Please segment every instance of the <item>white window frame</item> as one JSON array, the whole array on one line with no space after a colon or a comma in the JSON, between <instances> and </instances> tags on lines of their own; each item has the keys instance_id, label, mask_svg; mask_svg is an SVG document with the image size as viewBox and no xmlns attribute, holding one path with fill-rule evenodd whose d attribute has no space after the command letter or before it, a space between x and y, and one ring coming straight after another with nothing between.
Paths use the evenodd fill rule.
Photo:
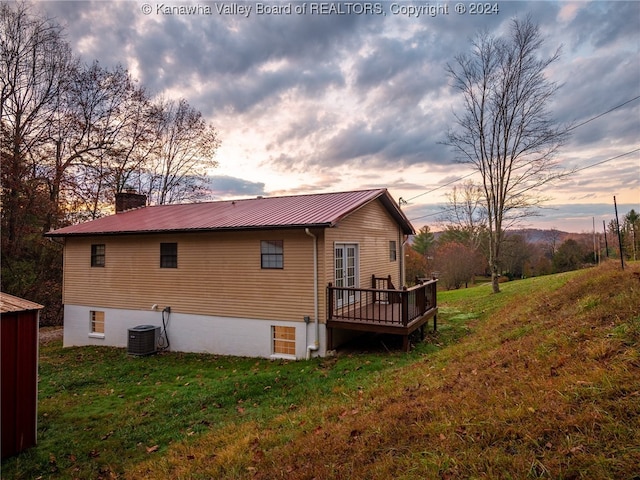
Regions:
<instances>
[{"instance_id":1,"label":"white window frame","mask_svg":"<svg viewBox=\"0 0 640 480\"><path fill-rule=\"evenodd\" d=\"M297 339L297 330L295 326L287 325L271 325L270 333L271 347L271 358L296 359ZM281 339L283 338L276 339L276 328L288 328L293 329L293 339ZM276 340L289 344L293 344L293 353L282 353L276 351Z\"/></svg>"},{"instance_id":2,"label":"white window frame","mask_svg":"<svg viewBox=\"0 0 640 480\"><path fill-rule=\"evenodd\" d=\"M106 316L104 311L95 310L91 310L89 317L89 337L94 338L98 338L105 339ZM95 328L96 322L102 323L102 332L96 331ZM98 316L102 316L101 320L96 318Z\"/></svg>"}]
</instances>

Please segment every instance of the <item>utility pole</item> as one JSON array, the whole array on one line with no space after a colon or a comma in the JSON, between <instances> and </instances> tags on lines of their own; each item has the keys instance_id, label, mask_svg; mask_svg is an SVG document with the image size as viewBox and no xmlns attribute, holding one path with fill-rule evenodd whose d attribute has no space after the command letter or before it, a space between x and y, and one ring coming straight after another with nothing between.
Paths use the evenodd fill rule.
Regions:
<instances>
[{"instance_id":1,"label":"utility pole","mask_svg":"<svg viewBox=\"0 0 640 480\"><path fill-rule=\"evenodd\" d=\"M607 232L606 227L605 220L603 220L603 226L605 245L605 251L607 259L609 258L608 242L607 237Z\"/></svg>"},{"instance_id":2,"label":"utility pole","mask_svg":"<svg viewBox=\"0 0 640 480\"><path fill-rule=\"evenodd\" d=\"M594 260L594 264L598 264L598 256L596 244L596 240L595 221L595 217L592 217L593 233L593 246Z\"/></svg>"},{"instance_id":3,"label":"utility pole","mask_svg":"<svg viewBox=\"0 0 640 480\"><path fill-rule=\"evenodd\" d=\"M622 241L619 222L618 217L617 205L616 201L616 197L614 195L614 206L616 218L616 226L619 244L620 257L622 270L624 270L624 259Z\"/></svg>"}]
</instances>

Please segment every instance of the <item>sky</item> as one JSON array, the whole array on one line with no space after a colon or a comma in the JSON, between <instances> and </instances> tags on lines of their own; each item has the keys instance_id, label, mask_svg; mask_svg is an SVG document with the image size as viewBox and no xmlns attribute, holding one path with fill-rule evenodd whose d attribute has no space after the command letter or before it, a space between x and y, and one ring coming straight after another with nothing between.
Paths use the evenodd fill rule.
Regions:
<instances>
[{"instance_id":1,"label":"sky","mask_svg":"<svg viewBox=\"0 0 640 480\"><path fill-rule=\"evenodd\" d=\"M151 93L168 98L184 98L217 128L222 142L216 156L219 166L211 172L212 200L353 190L386 187L395 199L404 199L402 209L417 229L426 224L438 231L438 221L451 189L474 171L468 166L457 162L453 151L442 143L463 103L445 71L456 55L469 51L472 38L482 30L497 34L506 32L511 21L528 15L540 26L546 55L561 47L561 58L548 69L548 79L562 86L548 106L559 124L577 126L556 158L563 169L577 171L561 183L548 186L543 193L548 199L537 216L525 219L520 226L587 233L614 218L614 195L621 217L632 208L640 210L640 1L501 1L478 4L474 2L343 2L339 5L318 1L219 1L214 2L98 1L39 2L36 6L63 26L74 53L87 63L97 60L105 67L123 65Z\"/></svg>"}]
</instances>

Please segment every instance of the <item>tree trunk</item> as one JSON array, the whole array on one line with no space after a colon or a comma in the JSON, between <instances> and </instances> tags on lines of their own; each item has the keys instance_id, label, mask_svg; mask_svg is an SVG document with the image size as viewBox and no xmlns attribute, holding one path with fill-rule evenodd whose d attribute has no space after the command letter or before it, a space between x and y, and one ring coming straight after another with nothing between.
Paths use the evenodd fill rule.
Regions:
<instances>
[{"instance_id":1,"label":"tree trunk","mask_svg":"<svg viewBox=\"0 0 640 480\"><path fill-rule=\"evenodd\" d=\"M491 270L492 288L493 293L500 293L499 280L500 275L498 267L497 262L493 261L491 266Z\"/></svg>"},{"instance_id":2,"label":"tree trunk","mask_svg":"<svg viewBox=\"0 0 640 480\"><path fill-rule=\"evenodd\" d=\"M491 272L492 288L493 293L500 293L499 280L500 275L499 258L500 247L502 235L501 234L501 226L494 227L492 221L491 229L495 231L490 234L489 259L489 264ZM499 222L497 222L499 226Z\"/></svg>"}]
</instances>

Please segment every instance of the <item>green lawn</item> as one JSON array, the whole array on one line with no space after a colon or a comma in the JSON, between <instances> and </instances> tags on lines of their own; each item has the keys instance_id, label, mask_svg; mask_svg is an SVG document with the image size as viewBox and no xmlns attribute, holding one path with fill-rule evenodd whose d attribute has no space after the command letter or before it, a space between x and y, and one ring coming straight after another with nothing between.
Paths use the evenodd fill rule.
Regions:
<instances>
[{"instance_id":1,"label":"green lawn","mask_svg":"<svg viewBox=\"0 0 640 480\"><path fill-rule=\"evenodd\" d=\"M579 478L552 474L554 466L543 457L558 448L559 464L583 461L602 466L595 474L614 468L607 458L617 458L618 447L610 443L617 437L628 459L640 455L640 450L629 443L629 423L638 420L632 407L638 389L629 383L630 368L640 363L630 352L637 351L640 316L628 317L639 295L633 279L620 291L615 270L602 273L578 272L505 283L500 294L492 295L488 285L439 293L438 333L431 333L408 354L399 351L399 343L385 337L340 353L337 357L294 362L169 352L146 357L129 357L124 349L97 347L62 348L59 340L41 346L37 446L2 462L2 478L28 479L147 478L313 478L312 471L320 478L422 478L436 472L439 478L466 478L510 470L506 478L538 477ZM532 458L531 452L542 439L525 434L543 427L563 431L569 421L585 431L592 429L573 417L583 404L597 412L608 407L607 399L599 400L592 387L616 399L617 416L629 415L618 422L601 411L598 429L611 429L602 444L589 445L575 432L566 437L567 449L551 434ZM555 417L527 425L527 415L550 408L553 390ZM616 360L603 381L590 363L603 364ZM599 458L589 457L592 448L606 452ZM574 356L587 352L586 361L574 362ZM553 371L570 371L574 372L566 379ZM593 326L593 320L604 316L611 319ZM570 472L572 468L556 467L558 472ZM624 462L618 471L627 472Z\"/></svg>"},{"instance_id":2,"label":"green lawn","mask_svg":"<svg viewBox=\"0 0 640 480\"><path fill-rule=\"evenodd\" d=\"M60 340L41 346L39 370L38 446L2 463L2 478L97 478L111 473L120 474L153 452L161 452L174 443L190 439L206 431L244 422L269 420L284 411L292 411L332 397L338 401L375 383L380 375L440 349L466 333L464 322L457 320L448 325L446 309L438 321L442 334L431 334L408 355L400 351L398 342L393 338L383 337L358 345L353 353L342 353L336 357L299 362L170 352L144 357L129 356L124 349L101 347L62 348Z\"/></svg>"}]
</instances>

